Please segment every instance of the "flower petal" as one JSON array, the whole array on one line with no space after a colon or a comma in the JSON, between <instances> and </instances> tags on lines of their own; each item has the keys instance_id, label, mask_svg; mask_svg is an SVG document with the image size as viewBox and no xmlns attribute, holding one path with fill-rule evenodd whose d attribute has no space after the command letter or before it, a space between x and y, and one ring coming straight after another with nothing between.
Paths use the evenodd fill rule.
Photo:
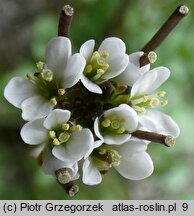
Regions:
<instances>
[{"instance_id":1,"label":"flower petal","mask_svg":"<svg viewBox=\"0 0 194 216\"><path fill-rule=\"evenodd\" d=\"M141 141L130 141L118 147L119 154L121 155L121 161L119 166L115 166L115 169L124 177L128 179L137 180L143 179L151 175L153 171L153 164L152 160L148 154L145 151L147 144Z\"/></svg>"},{"instance_id":2,"label":"flower petal","mask_svg":"<svg viewBox=\"0 0 194 216\"><path fill-rule=\"evenodd\" d=\"M55 109L45 118L44 123L43 122L44 127L48 129L48 130L52 130L56 128L58 126L62 125L62 124L67 122L69 119L71 115L71 112L67 110Z\"/></svg>"},{"instance_id":3,"label":"flower petal","mask_svg":"<svg viewBox=\"0 0 194 216\"><path fill-rule=\"evenodd\" d=\"M95 41L93 40L89 40L87 41L83 44L82 45L80 49L80 53L83 55L87 62L91 57L94 49L95 43Z\"/></svg>"},{"instance_id":4,"label":"flower petal","mask_svg":"<svg viewBox=\"0 0 194 216\"><path fill-rule=\"evenodd\" d=\"M85 160L88 156L89 158L89 156L95 148L96 148L100 147L103 143L103 141L102 140L99 140L95 141L93 146L91 146L91 147L87 153L85 154L84 158Z\"/></svg>"},{"instance_id":5,"label":"flower petal","mask_svg":"<svg viewBox=\"0 0 194 216\"><path fill-rule=\"evenodd\" d=\"M21 136L23 140L25 143L33 145L40 144L47 141L48 139L48 130L47 130L43 127L43 123L44 119L37 119L35 120L34 120L25 124L22 128L21 131Z\"/></svg>"},{"instance_id":6,"label":"flower petal","mask_svg":"<svg viewBox=\"0 0 194 216\"><path fill-rule=\"evenodd\" d=\"M79 80L82 73L86 64L86 62L83 56L82 55L77 53L70 57L65 68L64 72L64 78L63 85L65 88L69 88L76 84Z\"/></svg>"},{"instance_id":7,"label":"flower petal","mask_svg":"<svg viewBox=\"0 0 194 216\"><path fill-rule=\"evenodd\" d=\"M109 37L102 41L102 42L98 50L101 54L106 51L109 52L109 53L111 57L118 56L124 54L125 54L126 50L126 48L125 44L121 39L114 37Z\"/></svg>"},{"instance_id":8,"label":"flower petal","mask_svg":"<svg viewBox=\"0 0 194 216\"><path fill-rule=\"evenodd\" d=\"M75 163L82 159L86 153L90 150L91 146L93 146L94 140L93 136L90 130L88 129L83 129L79 132L73 132L71 138L66 145L55 146L52 151L53 155L57 158L65 162L70 163Z\"/></svg>"},{"instance_id":9,"label":"flower petal","mask_svg":"<svg viewBox=\"0 0 194 216\"><path fill-rule=\"evenodd\" d=\"M95 134L100 140L104 141L104 139L100 132L99 126L100 122L99 123L99 119L98 116L95 120L94 125L94 130Z\"/></svg>"},{"instance_id":10,"label":"flower petal","mask_svg":"<svg viewBox=\"0 0 194 216\"><path fill-rule=\"evenodd\" d=\"M169 116L161 112L153 110L148 110L146 113L146 114L139 115L140 130L145 130L153 132L157 132L165 135L169 135L175 137L175 138L179 136L180 132L180 130L178 126L174 120Z\"/></svg>"},{"instance_id":11,"label":"flower petal","mask_svg":"<svg viewBox=\"0 0 194 216\"><path fill-rule=\"evenodd\" d=\"M102 94L102 91L100 87L96 84L92 82L85 76L84 75L83 73L80 78L81 78L81 80L82 84L86 87L85 88L94 93L98 94Z\"/></svg>"},{"instance_id":12,"label":"flower petal","mask_svg":"<svg viewBox=\"0 0 194 216\"><path fill-rule=\"evenodd\" d=\"M53 108L53 107L50 102L45 100L40 96L33 96L23 101L21 105L22 113L22 118L25 120L29 121L35 119L42 118L46 116L50 113Z\"/></svg>"},{"instance_id":13,"label":"flower petal","mask_svg":"<svg viewBox=\"0 0 194 216\"><path fill-rule=\"evenodd\" d=\"M35 95L35 92L36 86L30 81L21 77L14 77L9 81L4 90L4 97L12 104L16 107L19 108L21 108L21 103L26 99Z\"/></svg>"},{"instance_id":14,"label":"flower petal","mask_svg":"<svg viewBox=\"0 0 194 216\"><path fill-rule=\"evenodd\" d=\"M83 173L82 180L84 184L91 185L95 185L101 183L102 179L102 177L100 173L96 167L92 163L89 159L86 159L83 164Z\"/></svg>"},{"instance_id":15,"label":"flower petal","mask_svg":"<svg viewBox=\"0 0 194 216\"><path fill-rule=\"evenodd\" d=\"M119 75L120 76L115 77L115 81L116 81L121 84L131 86L137 81L140 77L141 76L150 69L150 64L144 65L146 66L140 67L140 65L139 61L140 57L145 53L143 52L136 52L129 55L129 63L125 70Z\"/></svg>"},{"instance_id":16,"label":"flower petal","mask_svg":"<svg viewBox=\"0 0 194 216\"><path fill-rule=\"evenodd\" d=\"M109 135L105 135L104 138L104 143L112 145L120 145L126 142L130 139L131 135L129 134L123 134L121 135L111 135L113 136Z\"/></svg>"},{"instance_id":17,"label":"flower petal","mask_svg":"<svg viewBox=\"0 0 194 216\"><path fill-rule=\"evenodd\" d=\"M123 54L125 55L114 55L114 56L107 59L106 61L109 65L110 66L108 70L106 72L102 77L102 78L107 80L108 79L115 78L113 77L117 76L123 72L126 68L129 62L129 59L127 54Z\"/></svg>"},{"instance_id":18,"label":"flower petal","mask_svg":"<svg viewBox=\"0 0 194 216\"><path fill-rule=\"evenodd\" d=\"M42 166L43 170L46 174L50 174L55 175L55 171L60 170L58 169L66 168L69 172L72 178L73 181L76 175L78 171L78 167L77 163L72 165L73 164L69 164L65 163L62 161L54 157L51 151L47 151L47 152L44 158Z\"/></svg>"},{"instance_id":19,"label":"flower petal","mask_svg":"<svg viewBox=\"0 0 194 216\"><path fill-rule=\"evenodd\" d=\"M144 74L136 81L132 87L131 92L131 97L143 95L148 94L152 92L156 89L168 79L170 75L170 72L168 68L163 67L159 67L154 69L150 71L149 71Z\"/></svg>"},{"instance_id":20,"label":"flower petal","mask_svg":"<svg viewBox=\"0 0 194 216\"><path fill-rule=\"evenodd\" d=\"M49 42L47 46L46 53L46 63L49 69L50 69L60 78L64 77L63 76L63 73L64 71L68 60L71 55L71 43L69 39L65 37L56 37L49 41Z\"/></svg>"}]
</instances>

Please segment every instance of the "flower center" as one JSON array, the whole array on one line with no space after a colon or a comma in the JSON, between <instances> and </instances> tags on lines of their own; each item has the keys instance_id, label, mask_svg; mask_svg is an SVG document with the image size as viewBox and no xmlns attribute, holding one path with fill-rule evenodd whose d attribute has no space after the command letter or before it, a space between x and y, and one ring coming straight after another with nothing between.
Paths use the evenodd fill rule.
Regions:
<instances>
[{"instance_id":1,"label":"flower center","mask_svg":"<svg viewBox=\"0 0 194 216\"><path fill-rule=\"evenodd\" d=\"M56 106L58 102L58 101L62 99L64 94L65 94L65 89L61 88L58 88L59 84L56 80L52 71L46 68L45 63L44 63L40 61L36 63L38 70L38 71L34 73L29 73L27 74L27 78L31 81L36 84L37 88L37 93L48 100L50 100L50 103L54 106Z\"/></svg>"},{"instance_id":2,"label":"flower center","mask_svg":"<svg viewBox=\"0 0 194 216\"><path fill-rule=\"evenodd\" d=\"M106 51L101 54L99 52L95 51L92 55L91 59L88 62L86 66L84 71L84 75L93 82L98 83L102 81L103 79L103 75L105 74L109 67L109 64L107 64L106 60L109 56L109 53L107 52Z\"/></svg>"},{"instance_id":3,"label":"flower center","mask_svg":"<svg viewBox=\"0 0 194 216\"><path fill-rule=\"evenodd\" d=\"M162 106L166 106L168 104L168 100L161 100L162 97L163 99L166 94L166 92L165 91L161 91L156 94L150 95L146 95L139 97L132 98L130 102L131 102L133 108L138 112L143 114L144 113L145 113L147 108L154 108L159 105Z\"/></svg>"},{"instance_id":4,"label":"flower center","mask_svg":"<svg viewBox=\"0 0 194 216\"><path fill-rule=\"evenodd\" d=\"M117 134L122 134L126 132L127 132L124 126L125 121L126 120L122 118L118 118L117 116L109 116L111 117L106 117L102 118L102 120L100 124L101 128L101 132L103 135L110 134L114 134L112 133L119 135Z\"/></svg>"},{"instance_id":5,"label":"flower center","mask_svg":"<svg viewBox=\"0 0 194 216\"><path fill-rule=\"evenodd\" d=\"M102 146L94 150L94 152L92 154L92 158L94 163L100 172L101 171L107 171L113 166L117 166L121 163L120 162L121 157L117 150L113 149L112 147L105 144L102 145Z\"/></svg>"},{"instance_id":6,"label":"flower center","mask_svg":"<svg viewBox=\"0 0 194 216\"><path fill-rule=\"evenodd\" d=\"M81 131L82 129L83 128L79 125L72 125L72 123L65 123L63 124L55 130L51 130L49 131L49 135L51 146L51 147L60 145L65 144L69 141L72 135L72 132L77 131Z\"/></svg>"}]
</instances>

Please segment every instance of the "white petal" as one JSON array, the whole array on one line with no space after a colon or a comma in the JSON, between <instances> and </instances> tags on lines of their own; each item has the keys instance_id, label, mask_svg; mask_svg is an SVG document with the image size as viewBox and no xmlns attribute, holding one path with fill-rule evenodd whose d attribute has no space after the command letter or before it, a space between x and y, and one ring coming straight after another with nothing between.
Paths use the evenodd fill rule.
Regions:
<instances>
[{"instance_id":1,"label":"white petal","mask_svg":"<svg viewBox=\"0 0 194 216\"><path fill-rule=\"evenodd\" d=\"M66 66L68 60L71 55L71 43L69 39L65 37L55 37L48 43L46 51L46 63L49 69L50 69L60 78L62 78L63 77L63 73Z\"/></svg>"},{"instance_id":2,"label":"white petal","mask_svg":"<svg viewBox=\"0 0 194 216\"><path fill-rule=\"evenodd\" d=\"M96 148L100 147L103 143L103 141L102 140L98 140L94 142L93 146L91 146L91 147L87 153L85 154L84 158L85 160L88 156L89 158L89 156L95 148Z\"/></svg>"},{"instance_id":3,"label":"white petal","mask_svg":"<svg viewBox=\"0 0 194 216\"><path fill-rule=\"evenodd\" d=\"M53 156L51 151L47 151L47 152L44 158L42 166L43 170L46 174L50 174L55 175L55 171L59 170L60 169L64 168L68 169L68 170L70 173L73 179L77 173L78 171L78 166L77 164L73 164L73 165L65 163L62 161L58 159Z\"/></svg>"},{"instance_id":4,"label":"white petal","mask_svg":"<svg viewBox=\"0 0 194 216\"><path fill-rule=\"evenodd\" d=\"M50 113L53 108L53 107L50 102L45 100L45 99L40 96L34 96L32 97L27 99L23 101L21 105L22 113L22 118L25 120L29 121L35 119L42 118L46 116Z\"/></svg>"},{"instance_id":5,"label":"white petal","mask_svg":"<svg viewBox=\"0 0 194 216\"><path fill-rule=\"evenodd\" d=\"M150 66L150 64L144 65L146 66L140 67L139 59L143 54L143 52L136 52L129 55L129 63L127 67L119 76L115 77L115 80L119 83L125 85L132 86L143 74L149 70Z\"/></svg>"},{"instance_id":6,"label":"white petal","mask_svg":"<svg viewBox=\"0 0 194 216\"><path fill-rule=\"evenodd\" d=\"M130 139L131 135L129 134L123 134L121 135L111 135L113 136L109 135L105 135L104 138L104 143L112 145L120 145L126 142Z\"/></svg>"},{"instance_id":7,"label":"white petal","mask_svg":"<svg viewBox=\"0 0 194 216\"><path fill-rule=\"evenodd\" d=\"M122 73L126 68L129 62L129 59L127 54L123 55L114 55L114 57L111 57L107 59L107 63L109 64L109 68L106 73L101 77L104 79L110 79L115 77Z\"/></svg>"},{"instance_id":8,"label":"white petal","mask_svg":"<svg viewBox=\"0 0 194 216\"><path fill-rule=\"evenodd\" d=\"M87 159L84 161L83 168L83 173L82 180L84 184L91 185L95 185L101 183L102 179L102 177L100 173L96 167L92 163L89 159Z\"/></svg>"},{"instance_id":9,"label":"white petal","mask_svg":"<svg viewBox=\"0 0 194 216\"><path fill-rule=\"evenodd\" d=\"M82 129L80 132L76 132L72 133L72 137L71 138L65 145L55 146L52 151L53 155L59 159L65 162L69 163L73 163L77 162L82 159L85 155L91 148L92 145L93 147L94 140L93 136L90 130L88 129Z\"/></svg>"},{"instance_id":10,"label":"white petal","mask_svg":"<svg viewBox=\"0 0 194 216\"><path fill-rule=\"evenodd\" d=\"M81 80L82 84L86 87L85 88L94 93L98 94L102 94L102 91L100 87L96 84L92 82L85 76L84 75L83 73L81 76Z\"/></svg>"},{"instance_id":11,"label":"white petal","mask_svg":"<svg viewBox=\"0 0 194 216\"><path fill-rule=\"evenodd\" d=\"M43 123L44 119L37 119L35 120L34 120L25 124L22 128L21 131L21 136L23 140L25 143L33 145L40 144L47 141L48 139L48 130L47 130L43 127Z\"/></svg>"},{"instance_id":12,"label":"white petal","mask_svg":"<svg viewBox=\"0 0 194 216\"><path fill-rule=\"evenodd\" d=\"M161 112L153 110L149 110L143 115L139 115L140 128L139 129L153 132L157 132L165 135L169 135L175 137L175 138L179 136L180 132L180 130L178 126L174 120L169 116Z\"/></svg>"},{"instance_id":13,"label":"white petal","mask_svg":"<svg viewBox=\"0 0 194 216\"><path fill-rule=\"evenodd\" d=\"M26 99L35 95L35 92L36 86L30 81L21 77L14 77L9 81L4 90L4 97L12 104L16 107L19 108L21 108L21 103Z\"/></svg>"},{"instance_id":14,"label":"white petal","mask_svg":"<svg viewBox=\"0 0 194 216\"><path fill-rule=\"evenodd\" d=\"M128 179L137 180L139 180L148 177L153 171L153 164L152 160L148 154L145 151L147 147L147 143L142 141L136 140L138 141L131 141L124 143L124 144L117 147L118 152L121 156L121 162L119 166L115 166L115 169L124 177Z\"/></svg>"},{"instance_id":15,"label":"white petal","mask_svg":"<svg viewBox=\"0 0 194 216\"><path fill-rule=\"evenodd\" d=\"M98 116L95 120L94 125L94 130L95 134L100 140L104 141L104 139L100 132L99 126L100 128L99 124L100 124Z\"/></svg>"},{"instance_id":16,"label":"white petal","mask_svg":"<svg viewBox=\"0 0 194 216\"><path fill-rule=\"evenodd\" d=\"M87 62L89 59L90 59L94 50L95 42L94 40L89 40L87 41L83 44L82 45L80 49L80 53L83 55Z\"/></svg>"},{"instance_id":17,"label":"white petal","mask_svg":"<svg viewBox=\"0 0 194 216\"><path fill-rule=\"evenodd\" d=\"M86 62L83 56L82 55L77 53L70 57L67 63L66 67L64 71L64 80L63 84L65 88L69 88L76 84L80 79L80 77L83 72L84 68L86 64Z\"/></svg>"},{"instance_id":18,"label":"white petal","mask_svg":"<svg viewBox=\"0 0 194 216\"><path fill-rule=\"evenodd\" d=\"M98 50L101 54L105 51L109 52L110 56L112 57L120 55L125 54L126 50L126 48L125 44L121 39L114 37L108 37L110 38L106 38L101 44Z\"/></svg>"},{"instance_id":19,"label":"white petal","mask_svg":"<svg viewBox=\"0 0 194 216\"><path fill-rule=\"evenodd\" d=\"M137 180L143 179L151 175L153 171L153 164L152 160L149 155L145 152L141 152L139 153L133 154L132 156L124 157L122 157L121 162L119 166L115 166L115 169L124 177L128 179Z\"/></svg>"},{"instance_id":20,"label":"white petal","mask_svg":"<svg viewBox=\"0 0 194 216\"><path fill-rule=\"evenodd\" d=\"M170 72L168 68L163 67L159 67L154 69L150 71L149 71L144 74L136 81L132 87L131 92L131 97L143 95L148 94L152 92L156 89L168 79L170 75Z\"/></svg>"},{"instance_id":21,"label":"white petal","mask_svg":"<svg viewBox=\"0 0 194 216\"><path fill-rule=\"evenodd\" d=\"M44 127L48 129L49 130L55 129L58 126L62 125L62 124L67 122L69 119L71 115L71 112L67 110L55 109L47 116L47 117L44 122Z\"/></svg>"}]
</instances>

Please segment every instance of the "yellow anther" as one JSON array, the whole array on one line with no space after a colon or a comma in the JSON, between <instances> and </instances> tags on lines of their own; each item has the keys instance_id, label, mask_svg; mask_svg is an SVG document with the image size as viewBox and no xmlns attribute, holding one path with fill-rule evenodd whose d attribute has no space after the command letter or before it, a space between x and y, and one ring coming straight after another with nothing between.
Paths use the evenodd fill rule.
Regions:
<instances>
[{"instance_id":1,"label":"yellow anther","mask_svg":"<svg viewBox=\"0 0 194 216\"><path fill-rule=\"evenodd\" d=\"M109 67L109 64L105 63L105 64L101 66L102 69L106 71Z\"/></svg>"},{"instance_id":2,"label":"yellow anther","mask_svg":"<svg viewBox=\"0 0 194 216\"><path fill-rule=\"evenodd\" d=\"M67 142L69 139L71 135L69 133L63 132L59 134L59 138L58 138L61 143Z\"/></svg>"},{"instance_id":3,"label":"yellow anther","mask_svg":"<svg viewBox=\"0 0 194 216\"><path fill-rule=\"evenodd\" d=\"M78 131L78 132L82 130L84 128L80 125L78 123L75 127L76 131Z\"/></svg>"},{"instance_id":4,"label":"yellow anther","mask_svg":"<svg viewBox=\"0 0 194 216\"><path fill-rule=\"evenodd\" d=\"M166 101L160 101L160 105L162 106L166 106L168 104L168 100L164 100Z\"/></svg>"},{"instance_id":5,"label":"yellow anther","mask_svg":"<svg viewBox=\"0 0 194 216\"><path fill-rule=\"evenodd\" d=\"M124 127L120 127L117 131L117 133L121 134L125 132L126 131Z\"/></svg>"},{"instance_id":6,"label":"yellow anther","mask_svg":"<svg viewBox=\"0 0 194 216\"><path fill-rule=\"evenodd\" d=\"M98 51L94 51L96 52L93 52L92 57L96 58L100 57L100 55Z\"/></svg>"},{"instance_id":7,"label":"yellow anther","mask_svg":"<svg viewBox=\"0 0 194 216\"><path fill-rule=\"evenodd\" d=\"M148 53L147 57L150 63L153 64L155 61L156 63L157 58L157 54L154 52L152 51Z\"/></svg>"},{"instance_id":8,"label":"yellow anther","mask_svg":"<svg viewBox=\"0 0 194 216\"><path fill-rule=\"evenodd\" d=\"M101 122L101 125L104 127L108 127L112 124L111 123L110 119L105 119L105 120Z\"/></svg>"},{"instance_id":9,"label":"yellow anther","mask_svg":"<svg viewBox=\"0 0 194 216\"><path fill-rule=\"evenodd\" d=\"M56 134L55 131L49 131L49 136L51 139L55 139L56 138Z\"/></svg>"},{"instance_id":10,"label":"yellow anther","mask_svg":"<svg viewBox=\"0 0 194 216\"><path fill-rule=\"evenodd\" d=\"M61 144L61 143L56 137L53 141L53 145L57 146Z\"/></svg>"},{"instance_id":11,"label":"yellow anther","mask_svg":"<svg viewBox=\"0 0 194 216\"><path fill-rule=\"evenodd\" d=\"M68 129L69 131L70 125L71 124L66 123L64 124L62 124L62 129L67 131Z\"/></svg>"},{"instance_id":12,"label":"yellow anther","mask_svg":"<svg viewBox=\"0 0 194 216\"><path fill-rule=\"evenodd\" d=\"M93 70L92 65L88 64L90 65L87 65L84 71L85 73L89 73Z\"/></svg>"},{"instance_id":13,"label":"yellow anther","mask_svg":"<svg viewBox=\"0 0 194 216\"><path fill-rule=\"evenodd\" d=\"M146 112L146 108L145 107L141 107L140 110L138 110L141 114L145 114Z\"/></svg>"},{"instance_id":14,"label":"yellow anther","mask_svg":"<svg viewBox=\"0 0 194 216\"><path fill-rule=\"evenodd\" d=\"M44 80L50 82L53 80L53 72L50 70L46 70L48 69L42 71L44 72L41 72L41 75Z\"/></svg>"},{"instance_id":15,"label":"yellow anther","mask_svg":"<svg viewBox=\"0 0 194 216\"><path fill-rule=\"evenodd\" d=\"M99 150L99 154L102 155L104 155L107 151L107 150L102 148L102 149Z\"/></svg>"},{"instance_id":16,"label":"yellow anther","mask_svg":"<svg viewBox=\"0 0 194 216\"><path fill-rule=\"evenodd\" d=\"M156 94L160 97L164 97L166 94L166 92L165 91L161 91Z\"/></svg>"},{"instance_id":17,"label":"yellow anther","mask_svg":"<svg viewBox=\"0 0 194 216\"><path fill-rule=\"evenodd\" d=\"M97 72L98 75L103 76L101 75L105 74L105 71L102 69L98 69Z\"/></svg>"},{"instance_id":18,"label":"yellow anther","mask_svg":"<svg viewBox=\"0 0 194 216\"><path fill-rule=\"evenodd\" d=\"M27 79L31 80L35 80L33 79L35 78L33 73L27 73L26 75Z\"/></svg>"},{"instance_id":19,"label":"yellow anther","mask_svg":"<svg viewBox=\"0 0 194 216\"><path fill-rule=\"evenodd\" d=\"M58 89L58 94L62 96L63 95L65 94L65 89L61 88L62 89Z\"/></svg>"},{"instance_id":20,"label":"yellow anther","mask_svg":"<svg viewBox=\"0 0 194 216\"><path fill-rule=\"evenodd\" d=\"M159 100L156 98L151 98L150 103L149 104L152 108L157 106L159 104Z\"/></svg>"},{"instance_id":21,"label":"yellow anther","mask_svg":"<svg viewBox=\"0 0 194 216\"><path fill-rule=\"evenodd\" d=\"M109 56L109 52L105 51L104 51L101 56L105 58L108 58Z\"/></svg>"},{"instance_id":22,"label":"yellow anther","mask_svg":"<svg viewBox=\"0 0 194 216\"><path fill-rule=\"evenodd\" d=\"M51 105L56 106L57 105L57 101L55 97L53 97L53 99L52 97L50 101Z\"/></svg>"},{"instance_id":23,"label":"yellow anther","mask_svg":"<svg viewBox=\"0 0 194 216\"><path fill-rule=\"evenodd\" d=\"M40 61L36 63L37 68L40 70L42 70L44 68L45 64L44 62Z\"/></svg>"},{"instance_id":24,"label":"yellow anther","mask_svg":"<svg viewBox=\"0 0 194 216\"><path fill-rule=\"evenodd\" d=\"M149 98L147 95L144 95L143 98L143 102L147 102Z\"/></svg>"}]
</instances>

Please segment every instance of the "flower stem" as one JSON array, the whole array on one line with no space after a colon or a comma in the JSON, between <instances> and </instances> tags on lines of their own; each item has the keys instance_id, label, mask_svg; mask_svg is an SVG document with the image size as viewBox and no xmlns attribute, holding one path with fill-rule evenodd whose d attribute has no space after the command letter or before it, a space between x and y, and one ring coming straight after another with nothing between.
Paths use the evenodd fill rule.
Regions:
<instances>
[{"instance_id":1,"label":"flower stem","mask_svg":"<svg viewBox=\"0 0 194 216\"><path fill-rule=\"evenodd\" d=\"M182 19L183 18L188 14L189 10L187 6L185 5L181 5L176 8L176 9L168 19L162 26L149 42L144 46L142 50L145 52L147 52L155 50L163 41L176 26Z\"/></svg>"},{"instance_id":2,"label":"flower stem","mask_svg":"<svg viewBox=\"0 0 194 216\"><path fill-rule=\"evenodd\" d=\"M172 147L175 143L175 138L171 136L167 135L159 134L152 132L138 130L132 133L132 134L134 137L146 140L153 142L155 142L161 144L162 144L168 147Z\"/></svg>"},{"instance_id":3,"label":"flower stem","mask_svg":"<svg viewBox=\"0 0 194 216\"><path fill-rule=\"evenodd\" d=\"M62 10L60 15L58 27L58 36L69 37L69 30L72 20L74 12L74 9L69 5L65 5Z\"/></svg>"}]
</instances>

